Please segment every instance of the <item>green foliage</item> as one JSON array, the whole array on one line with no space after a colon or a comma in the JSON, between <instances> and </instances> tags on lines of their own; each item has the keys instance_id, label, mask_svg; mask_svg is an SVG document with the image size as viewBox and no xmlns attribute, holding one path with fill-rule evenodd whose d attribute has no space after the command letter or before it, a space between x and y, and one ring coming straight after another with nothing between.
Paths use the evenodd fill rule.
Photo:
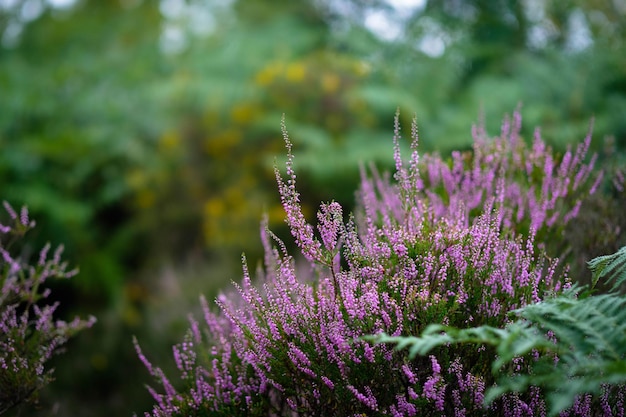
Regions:
<instances>
[{"instance_id":1,"label":"green foliage","mask_svg":"<svg viewBox=\"0 0 626 417\"><path fill-rule=\"evenodd\" d=\"M497 356L492 363L492 371L497 377L497 384L490 388L485 397L486 404L508 392L522 392L534 386L538 386L545 390L551 415L556 415L572 405L583 394L600 394L605 392L607 386L626 384L626 297L615 292L592 296L592 290L574 286L560 294L536 304L531 304L511 312L511 317L515 319L503 328L484 326L463 329L436 324L429 325L419 337L407 336L391 337L384 334L367 337L368 340L384 343L395 343L398 350L409 348L409 358L427 354L437 347L455 344L473 344L490 345L496 348ZM612 291L616 291L626 280L626 246L616 253L594 259L589 262L595 284L600 279L615 282ZM526 357L527 370L513 373L511 365L515 359Z\"/></svg>"},{"instance_id":2,"label":"green foliage","mask_svg":"<svg viewBox=\"0 0 626 417\"><path fill-rule=\"evenodd\" d=\"M588 262L588 266L592 273L592 286L595 286L600 278L606 283L614 282L613 286L610 291L617 291L626 280L626 245L614 254L601 256L593 259Z\"/></svg>"},{"instance_id":3,"label":"green foliage","mask_svg":"<svg viewBox=\"0 0 626 417\"><path fill-rule=\"evenodd\" d=\"M127 204L131 191L125 177L126 173L149 155L150 138L159 128L159 119L149 99L151 91L147 74L154 74L158 49L149 45L158 11L147 6L127 10L113 2L98 5L90 2L79 6L69 15L47 12L25 29L17 46L0 51L0 86L3 98L0 104L0 183L7 199L27 205L43 226L34 237L40 245L54 238L65 242L69 257L80 259L84 274L76 278L76 285L103 305L120 296L124 276L137 245L137 228L129 221L129 208ZM140 17L146 26L139 28L135 24Z\"/></svg>"},{"instance_id":4,"label":"green foliage","mask_svg":"<svg viewBox=\"0 0 626 417\"><path fill-rule=\"evenodd\" d=\"M396 350L408 349L408 359L414 359L418 356L425 356L438 347L452 344L479 343L491 345L497 348L498 357L492 365L492 371L497 372L504 365L516 357L525 355L538 347L542 347L547 340L529 329L529 324L522 322L513 322L503 329L487 325L465 329L437 324L429 324L419 336L390 336L386 334L380 334L372 336L366 336L365 339L379 343L391 343L396 344ZM546 346L550 345L549 341Z\"/></svg>"}]
</instances>

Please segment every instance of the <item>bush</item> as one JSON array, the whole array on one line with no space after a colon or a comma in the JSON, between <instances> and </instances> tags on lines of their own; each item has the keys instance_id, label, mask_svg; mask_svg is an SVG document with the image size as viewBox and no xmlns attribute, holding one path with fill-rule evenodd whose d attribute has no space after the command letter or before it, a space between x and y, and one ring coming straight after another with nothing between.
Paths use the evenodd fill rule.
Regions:
<instances>
[{"instance_id":1,"label":"bush","mask_svg":"<svg viewBox=\"0 0 626 417\"><path fill-rule=\"evenodd\" d=\"M563 226L577 215L581 203L597 189L601 177L593 173L593 161L584 163L591 135L575 150L557 157L536 134L531 148L519 137L521 118L517 112L511 122L506 120L499 138L488 139L482 128L475 129L474 153L454 153L450 162L431 155L420 161L417 151L417 126L412 124L412 155L407 167L401 157L399 123L396 117L395 146L396 182L376 173L363 177L356 214L345 216L338 202L322 204L317 216L317 233L302 213L290 141L283 127L288 152L286 181L276 168L276 176L286 219L303 259L289 255L285 245L264 227L261 236L266 253L264 268L258 269L259 286L254 285L244 259L244 277L235 294L221 295L216 301L221 311L213 312L203 298L204 325L191 318L191 327L182 343L174 347L174 358L181 375L181 384L171 382L161 369L151 364L135 341L139 357L163 387L164 394L150 388L156 403L150 416L229 415L288 416L349 415L484 415L483 402L486 388L495 381L488 369L496 352L492 347L475 348L459 345L434 349L429 357L409 357L385 344L375 344L362 337L383 332L392 336L417 335L433 322L455 327L502 326L509 321L508 311L541 301L572 286L566 272L557 273L558 259L548 257L542 241L566 244L562 236ZM543 414L547 406L540 390L535 387L525 394L508 394L490 404L489 413L501 415ZM521 357L513 365L523 370L529 360Z\"/></svg>"},{"instance_id":2,"label":"bush","mask_svg":"<svg viewBox=\"0 0 626 417\"><path fill-rule=\"evenodd\" d=\"M36 402L38 391L52 380L53 369L46 366L50 358L61 350L62 346L79 331L92 326L95 320L92 316L86 321L76 318L69 323L55 318L55 312L59 306L59 302L47 303L51 290L43 287L49 279L72 277L78 270L67 270L67 263L61 261L63 246L59 246L50 257L51 246L47 244L40 252L36 264L28 264L27 260L30 249L26 244L19 251L17 246L28 230L35 226L35 222L29 219L28 210L23 206L19 215L15 211L8 203L4 201L4 206L10 218L8 225L0 224L0 266L1 270L0 281L2 290L0 296L0 415L25 402Z\"/></svg>"},{"instance_id":3,"label":"bush","mask_svg":"<svg viewBox=\"0 0 626 417\"><path fill-rule=\"evenodd\" d=\"M466 343L495 346L497 355L490 368L499 381L487 391L485 399L488 404L505 393L518 392L541 387L546 394L550 415L556 415L569 407L579 410L579 414L589 415L596 408L603 415L623 415L626 388L626 298L617 292L626 280L626 247L622 247L617 253L592 259L588 264L593 273L591 289L576 287L539 303L531 304L509 313L516 320L501 328L486 326L462 329L434 324L428 326L420 337L392 337L382 334L365 338L380 343L397 343L397 349L410 348L409 358L414 358L417 354L426 355L435 347ZM615 281L608 294L593 295L593 286L602 278L607 284ZM530 355L534 356L522 373L518 367L513 373L509 364L521 357Z\"/></svg>"}]
</instances>

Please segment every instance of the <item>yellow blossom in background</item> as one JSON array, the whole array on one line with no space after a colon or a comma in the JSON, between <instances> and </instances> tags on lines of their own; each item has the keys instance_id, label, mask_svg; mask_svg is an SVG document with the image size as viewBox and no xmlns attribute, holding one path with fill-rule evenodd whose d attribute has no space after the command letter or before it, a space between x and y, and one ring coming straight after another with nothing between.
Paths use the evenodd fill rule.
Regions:
<instances>
[{"instance_id":1,"label":"yellow blossom in background","mask_svg":"<svg viewBox=\"0 0 626 417\"><path fill-rule=\"evenodd\" d=\"M370 74L371 72L371 65L364 61L357 61L354 65L353 67L355 75L359 77L364 77Z\"/></svg>"},{"instance_id":2,"label":"yellow blossom in background","mask_svg":"<svg viewBox=\"0 0 626 417\"><path fill-rule=\"evenodd\" d=\"M249 236L241 231L250 229L260 222L260 212L255 217L254 212L260 211L260 207L242 190L237 187L230 187L218 196L209 199L204 205L203 218L203 231L205 240L207 244L215 247L240 247L249 240Z\"/></svg>"},{"instance_id":3,"label":"yellow blossom in background","mask_svg":"<svg viewBox=\"0 0 626 417\"><path fill-rule=\"evenodd\" d=\"M130 188L134 190L134 203L138 208L143 209L149 208L153 206L156 200L156 195L149 187L149 183L150 179L147 173L142 169L136 169L127 174L126 180Z\"/></svg>"},{"instance_id":4,"label":"yellow blossom in background","mask_svg":"<svg viewBox=\"0 0 626 417\"><path fill-rule=\"evenodd\" d=\"M195 234L195 242L203 242L210 250L251 250L258 235L259 224L264 214L268 216L269 223L279 228L284 227L284 212L281 205L276 203L271 159L283 152L281 135L268 126L274 117L278 124L282 112L303 124L320 126L330 134L331 140L327 146L335 146L353 126L363 126L369 120L375 121L365 100L355 90L369 70L366 63L336 54L314 53L306 56L269 61L255 73L247 86L237 85L230 96L220 89L206 97L204 110L185 119L185 123L177 133L165 133L159 143L159 152L171 160L170 169L162 179L150 173L144 183L133 187L137 192L138 206L161 212L162 207L185 204L196 209L190 219L202 222L184 233ZM303 201L303 211L314 218L316 206ZM172 194L172 199L164 199L162 194ZM138 175L133 181L142 183Z\"/></svg>"},{"instance_id":5,"label":"yellow blossom in background","mask_svg":"<svg viewBox=\"0 0 626 417\"><path fill-rule=\"evenodd\" d=\"M300 62L296 62L288 65L285 72L285 78L289 81L295 83L303 81L305 77L306 73L306 68L304 64Z\"/></svg>"},{"instance_id":6,"label":"yellow blossom in background","mask_svg":"<svg viewBox=\"0 0 626 417\"><path fill-rule=\"evenodd\" d=\"M156 196L153 190L149 189L143 189L138 191L135 195L135 204L141 209L145 209L149 208L153 206L156 200Z\"/></svg>"},{"instance_id":7,"label":"yellow blossom in background","mask_svg":"<svg viewBox=\"0 0 626 417\"><path fill-rule=\"evenodd\" d=\"M228 156L233 148L242 140L242 131L235 129L227 129L210 136L204 140L204 150L210 155L219 157L222 156Z\"/></svg>"},{"instance_id":8,"label":"yellow blossom in background","mask_svg":"<svg viewBox=\"0 0 626 417\"><path fill-rule=\"evenodd\" d=\"M179 147L181 142L179 132L171 131L164 133L161 137L159 141L159 151L164 152L171 151Z\"/></svg>"},{"instance_id":9,"label":"yellow blossom in background","mask_svg":"<svg viewBox=\"0 0 626 417\"><path fill-rule=\"evenodd\" d=\"M335 74L331 73L327 73L322 76L320 83L322 90L327 94L331 94L335 93L339 89L341 81L340 77Z\"/></svg>"},{"instance_id":10,"label":"yellow blossom in background","mask_svg":"<svg viewBox=\"0 0 626 417\"><path fill-rule=\"evenodd\" d=\"M260 113L260 109L256 105L247 103L243 103L234 106L231 111L231 119L236 123L243 124L247 124L253 121Z\"/></svg>"},{"instance_id":11,"label":"yellow blossom in background","mask_svg":"<svg viewBox=\"0 0 626 417\"><path fill-rule=\"evenodd\" d=\"M225 211L225 205L223 200L218 197L209 199L204 206L204 212L207 217L211 218L215 218L219 217L223 215Z\"/></svg>"},{"instance_id":12,"label":"yellow blossom in background","mask_svg":"<svg viewBox=\"0 0 626 417\"><path fill-rule=\"evenodd\" d=\"M223 200L219 197L215 197L208 200L204 205L202 220L202 228L205 241L211 243L219 243L219 237L222 227L219 226L223 223L223 218L226 208Z\"/></svg>"},{"instance_id":13,"label":"yellow blossom in background","mask_svg":"<svg viewBox=\"0 0 626 417\"><path fill-rule=\"evenodd\" d=\"M220 120L220 115L217 109L219 105L219 101L215 100L216 102L209 106L205 112L204 116L202 121L205 126L212 126L218 124Z\"/></svg>"},{"instance_id":14,"label":"yellow blossom in background","mask_svg":"<svg viewBox=\"0 0 626 417\"><path fill-rule=\"evenodd\" d=\"M282 72L282 65L279 63L271 63L256 74L255 79L255 83L260 86L266 86L272 83L277 76Z\"/></svg>"},{"instance_id":15,"label":"yellow blossom in background","mask_svg":"<svg viewBox=\"0 0 626 417\"><path fill-rule=\"evenodd\" d=\"M131 188L136 190L145 187L147 182L147 177L143 169L134 169L127 175L126 180L128 184Z\"/></svg>"},{"instance_id":16,"label":"yellow blossom in background","mask_svg":"<svg viewBox=\"0 0 626 417\"><path fill-rule=\"evenodd\" d=\"M283 206L280 204L274 204L269 207L265 214L267 215L268 223L270 226L275 225L282 224L284 223L285 213Z\"/></svg>"}]
</instances>

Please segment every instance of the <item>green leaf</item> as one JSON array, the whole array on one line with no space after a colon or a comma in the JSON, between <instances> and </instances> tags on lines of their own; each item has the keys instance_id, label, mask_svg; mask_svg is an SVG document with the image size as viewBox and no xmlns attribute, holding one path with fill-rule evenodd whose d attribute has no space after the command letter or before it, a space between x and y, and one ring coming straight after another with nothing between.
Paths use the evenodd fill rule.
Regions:
<instances>
[{"instance_id":1,"label":"green leaf","mask_svg":"<svg viewBox=\"0 0 626 417\"><path fill-rule=\"evenodd\" d=\"M583 288L574 286L555 297L512 311L512 315L518 318L503 328L487 326L463 329L436 324L428 325L419 337L390 337L383 334L367 338L378 343L397 343L396 350L409 349L409 358L427 354L437 347L445 345L467 343L490 345L496 348L497 356L492 363L492 371L497 377L497 384L487 390L485 400L487 405L508 392L522 392L533 386L541 387L545 391L550 415L556 415L571 406L579 394L599 394L603 386L626 383L626 297L615 292L593 296ZM626 281L626 246L615 254L596 258L588 263L594 275L593 285L600 279L615 282L612 292ZM515 358L524 356L533 351L542 353L537 360L529 362L529 366L525 373L510 375L502 370Z\"/></svg>"},{"instance_id":2,"label":"green leaf","mask_svg":"<svg viewBox=\"0 0 626 417\"><path fill-rule=\"evenodd\" d=\"M596 285L599 279L603 279L608 283L612 281L616 281L610 291L612 292L617 291L622 284L626 281L626 245L617 252L613 254L598 257L588 261L588 266L592 273L592 288Z\"/></svg>"}]
</instances>

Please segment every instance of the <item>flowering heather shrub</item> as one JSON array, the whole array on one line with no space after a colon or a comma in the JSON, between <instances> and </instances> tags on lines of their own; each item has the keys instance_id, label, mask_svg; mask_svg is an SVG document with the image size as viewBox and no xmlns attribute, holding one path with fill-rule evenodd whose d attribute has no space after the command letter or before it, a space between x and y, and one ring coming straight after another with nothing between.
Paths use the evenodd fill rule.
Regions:
<instances>
[{"instance_id":1,"label":"flowering heather shrub","mask_svg":"<svg viewBox=\"0 0 626 417\"><path fill-rule=\"evenodd\" d=\"M75 274L76 270L68 271L66 262L61 262L63 247L59 246L50 257L50 244L41 250L36 264L31 265L27 263L25 246L20 253L16 254L16 246L28 230L35 226L35 222L30 220L27 210L24 206L19 214L5 201L4 206L10 218L8 225L0 224L0 282L1 286L0 299L0 415L26 401L35 401L37 392L52 380L53 369L46 368L46 364L53 354L58 353L67 340L80 330L90 326L96 321L92 316L87 322L77 318L69 323L53 318L59 302L47 304L46 299L50 294L50 289L42 289L45 282L51 278L68 278Z\"/></svg>"},{"instance_id":2,"label":"flowering heather shrub","mask_svg":"<svg viewBox=\"0 0 626 417\"><path fill-rule=\"evenodd\" d=\"M569 146L561 157L557 157L541 138L540 129L536 128L531 146L525 143L521 136L521 115L517 110L511 118L506 117L502 125L500 136L491 139L481 125L475 126L472 131L474 140L472 152L453 152L450 159L444 160L438 155L426 155L420 160L417 150L417 127L414 120L412 127L412 153L409 169L403 168L399 148L399 127L397 117L394 134L397 185L391 185L387 179L382 179L374 172L374 179L364 181L362 193L366 196L378 192L382 198L369 200L369 204L385 215L399 220L408 213L419 218L426 214L439 218L444 217L472 222L485 211L485 206L491 200L498 209L503 227L517 233L527 236L534 232L541 241L558 238L565 225L577 215L583 200L596 191L603 176L600 172L590 181L597 156L594 154L589 162L585 162L591 139L591 130L573 152Z\"/></svg>"},{"instance_id":3,"label":"flowering heather shrub","mask_svg":"<svg viewBox=\"0 0 626 417\"><path fill-rule=\"evenodd\" d=\"M191 318L191 327L182 343L174 347L174 357L183 381L180 389L159 368L151 364L135 341L139 356L164 389L164 394L149 388L156 402L150 416L242 415L251 416L331 416L500 415L545 415L545 402L538 387L524 394L509 394L483 409L484 390L494 382L489 367L496 351L489 347L478 348L458 345L434 349L428 357L410 358L386 344L372 344L362 337L383 332L392 336L419 334L431 322L462 328L485 325L500 326L508 321L507 311L540 301L570 285L566 275L556 275L557 260L546 257L536 239L538 231L547 233L576 215L578 199L595 188L589 181L593 164L582 163L590 140L557 160L537 135L530 151L518 139L519 117L516 113L512 130L506 122L502 137L491 140L478 134L473 157L454 153L452 167L435 157L425 157L426 165L418 160L416 125L412 129L413 153L407 168L400 157L398 122L395 136L396 184L375 175L373 179L363 178L357 216L346 216L337 202L322 204L317 216L317 230L304 218L296 186L291 144L285 130L288 155L285 180L277 169L276 176L286 219L306 264L296 267L296 259L287 253L285 245L264 227L261 234L266 253L265 262L255 287L244 258L244 275L235 295L217 297L218 313L213 312L203 298L204 324ZM514 360L514 370L523 370L531 357Z\"/></svg>"},{"instance_id":4,"label":"flowering heather shrub","mask_svg":"<svg viewBox=\"0 0 626 417\"><path fill-rule=\"evenodd\" d=\"M593 407L597 410L596 415L623 415L626 389L626 298L619 290L626 280L626 245L614 254L601 256L587 262L592 274L591 285L582 287L577 285L539 303L530 304L510 313L514 320L502 328L483 326L459 329L439 324L430 324L420 336L405 336L389 337L382 333L366 339L379 342L397 343L397 349L409 348L409 359L419 355L428 355L433 348L461 343L494 346L497 353L491 365L493 373L497 375L497 383L485 393L486 404L506 392L519 392L540 387L545 393L549 415L556 416L568 408L573 408L578 415L590 415ZM534 360L527 362L528 369L501 372L500 369L531 353ZM594 288L599 281L604 281L609 291L598 295ZM594 404L594 395L598 398Z\"/></svg>"}]
</instances>

